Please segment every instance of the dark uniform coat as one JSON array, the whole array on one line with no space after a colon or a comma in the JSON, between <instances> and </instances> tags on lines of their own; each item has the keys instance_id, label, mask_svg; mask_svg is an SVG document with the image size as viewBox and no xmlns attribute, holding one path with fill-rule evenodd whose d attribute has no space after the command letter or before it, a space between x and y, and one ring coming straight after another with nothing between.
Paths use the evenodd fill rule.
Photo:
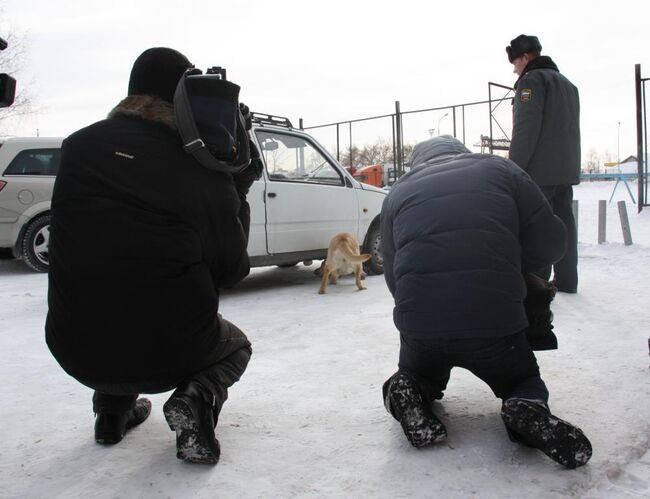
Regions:
<instances>
[{"instance_id":1,"label":"dark uniform coat","mask_svg":"<svg viewBox=\"0 0 650 499\"><path fill-rule=\"evenodd\" d=\"M579 184L581 151L580 142L579 114L580 110L578 89L563 75L548 56L539 56L530 62L515 85L516 91L513 103L513 130L509 158L526 171L539 186L564 185L574 185Z\"/></svg>"},{"instance_id":2,"label":"dark uniform coat","mask_svg":"<svg viewBox=\"0 0 650 499\"><path fill-rule=\"evenodd\" d=\"M247 253L248 207L243 196L238 195L231 175L209 171L183 152L174 126L172 106L161 99L145 96L126 97L107 119L74 133L64 141L61 164L53 192L50 247L49 306L45 335L50 349L65 371L84 383L135 383L150 381L173 384L204 366L205 359L217 348L220 340L216 319L219 303L219 288L232 286L250 272Z\"/></svg>"},{"instance_id":3,"label":"dark uniform coat","mask_svg":"<svg viewBox=\"0 0 650 499\"><path fill-rule=\"evenodd\" d=\"M417 145L412 156L413 169L394 185L384 202L381 214L381 234L385 279L395 301L394 322L404 336L418 338L485 338L506 336L524 330L528 324L523 302L527 287L521 272L535 270L559 259L565 251L566 231L561 221L555 216L539 188L526 173L509 160L495 156L469 153L460 142L452 138L445 144L438 138Z\"/></svg>"}]
</instances>

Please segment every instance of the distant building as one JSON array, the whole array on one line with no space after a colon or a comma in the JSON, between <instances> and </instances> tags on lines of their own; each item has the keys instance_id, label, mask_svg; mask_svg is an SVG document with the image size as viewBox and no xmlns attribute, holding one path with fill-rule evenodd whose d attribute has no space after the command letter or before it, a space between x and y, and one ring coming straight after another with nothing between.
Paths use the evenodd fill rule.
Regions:
<instances>
[{"instance_id":1,"label":"distant building","mask_svg":"<svg viewBox=\"0 0 650 499\"><path fill-rule=\"evenodd\" d=\"M635 174L637 173L638 163L637 157L633 155L630 155L619 163L615 162L608 162L603 165L606 167L606 173L616 173Z\"/></svg>"}]
</instances>

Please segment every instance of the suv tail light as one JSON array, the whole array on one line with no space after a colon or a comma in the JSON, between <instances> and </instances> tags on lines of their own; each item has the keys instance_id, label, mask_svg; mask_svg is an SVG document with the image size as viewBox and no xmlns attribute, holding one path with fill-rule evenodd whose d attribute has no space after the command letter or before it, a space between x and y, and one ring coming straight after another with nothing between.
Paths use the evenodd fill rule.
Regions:
<instances>
[{"instance_id":1,"label":"suv tail light","mask_svg":"<svg viewBox=\"0 0 650 499\"><path fill-rule=\"evenodd\" d=\"M8 182L0 180L0 190L1 192L3 188L4 188L7 183Z\"/></svg>"}]
</instances>

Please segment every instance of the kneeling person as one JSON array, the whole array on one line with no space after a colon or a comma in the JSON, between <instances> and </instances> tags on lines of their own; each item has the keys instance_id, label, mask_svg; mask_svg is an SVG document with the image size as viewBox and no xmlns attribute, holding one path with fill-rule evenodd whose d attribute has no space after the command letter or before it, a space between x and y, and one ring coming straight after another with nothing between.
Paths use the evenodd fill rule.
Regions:
<instances>
[{"instance_id":1,"label":"kneeling person","mask_svg":"<svg viewBox=\"0 0 650 499\"><path fill-rule=\"evenodd\" d=\"M411 163L413 168L395 184L385 200L381 214L381 233L385 279L395 301L394 318L401 340L398 370L383 386L386 408L400 423L411 444L419 448L443 440L447 434L444 426L431 410L431 402L442 397L453 367L464 367L487 383L502 403L501 414L511 439L539 449L564 466L574 468L588 462L592 452L590 442L578 428L552 415L548 407L549 393L541 377L535 356L526 338L527 319L524 304L526 289L523 273L536 271L560 259L566 249L566 231L564 225L552 212L541 191L526 173L509 160L492 155L472 154L455 138L443 135L421 143L414 148Z\"/></svg>"}]
</instances>

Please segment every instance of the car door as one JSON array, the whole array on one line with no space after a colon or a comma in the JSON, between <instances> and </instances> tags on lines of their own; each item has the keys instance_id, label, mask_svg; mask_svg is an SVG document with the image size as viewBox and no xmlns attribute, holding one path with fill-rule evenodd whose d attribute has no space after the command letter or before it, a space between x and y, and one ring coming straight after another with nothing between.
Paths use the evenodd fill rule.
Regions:
<instances>
[{"instance_id":1,"label":"car door","mask_svg":"<svg viewBox=\"0 0 650 499\"><path fill-rule=\"evenodd\" d=\"M273 254L303 251L327 248L332 236L340 232L350 232L356 235L358 231L358 202L355 189L336 163L309 137L303 134L259 128L255 132L265 164L267 181L265 195L267 244L269 253Z\"/></svg>"}]
</instances>

